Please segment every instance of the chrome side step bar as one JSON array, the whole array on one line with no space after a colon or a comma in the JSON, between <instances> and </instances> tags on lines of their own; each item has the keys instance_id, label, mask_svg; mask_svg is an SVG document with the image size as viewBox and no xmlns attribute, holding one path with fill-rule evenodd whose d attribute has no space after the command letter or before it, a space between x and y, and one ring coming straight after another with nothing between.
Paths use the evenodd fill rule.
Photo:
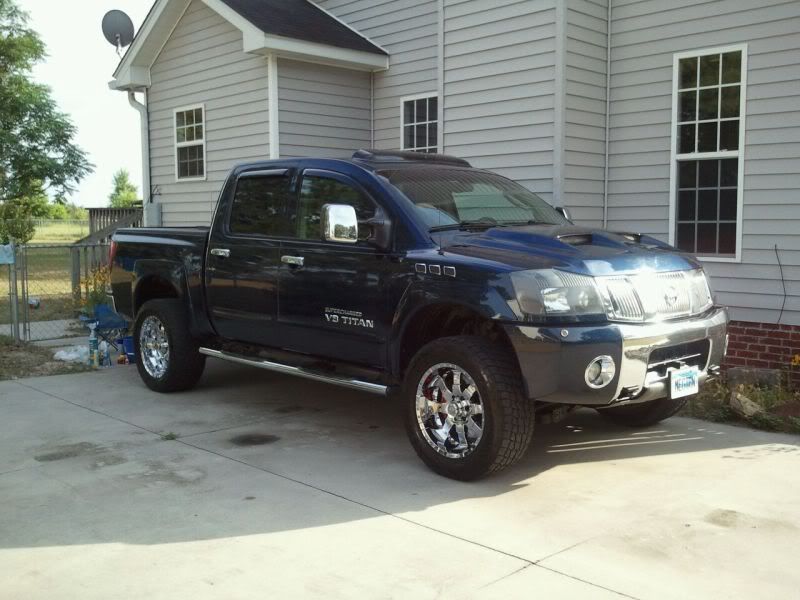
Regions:
<instances>
[{"instance_id":1,"label":"chrome side step bar","mask_svg":"<svg viewBox=\"0 0 800 600\"><path fill-rule=\"evenodd\" d=\"M387 386L335 375L325 374L300 367L296 367L261 359L254 359L242 355L201 347L198 352L208 356L232 362L313 380L385 396L387 392Z\"/></svg>"}]
</instances>

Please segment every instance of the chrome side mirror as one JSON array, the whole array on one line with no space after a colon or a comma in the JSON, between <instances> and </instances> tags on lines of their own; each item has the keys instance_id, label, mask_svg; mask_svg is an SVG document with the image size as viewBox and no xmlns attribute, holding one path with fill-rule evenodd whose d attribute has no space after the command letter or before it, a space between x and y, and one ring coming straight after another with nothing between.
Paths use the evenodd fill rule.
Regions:
<instances>
[{"instance_id":1,"label":"chrome side mirror","mask_svg":"<svg viewBox=\"0 0 800 600\"><path fill-rule=\"evenodd\" d=\"M555 210L563 216L567 221L572 222L570 214L567 208L563 206L557 206L559 207L555 207Z\"/></svg>"},{"instance_id":2,"label":"chrome side mirror","mask_svg":"<svg viewBox=\"0 0 800 600\"><path fill-rule=\"evenodd\" d=\"M356 212L353 206L344 204L327 204L322 207L322 228L324 241L328 241L353 244L358 242L358 224Z\"/></svg>"}]
</instances>

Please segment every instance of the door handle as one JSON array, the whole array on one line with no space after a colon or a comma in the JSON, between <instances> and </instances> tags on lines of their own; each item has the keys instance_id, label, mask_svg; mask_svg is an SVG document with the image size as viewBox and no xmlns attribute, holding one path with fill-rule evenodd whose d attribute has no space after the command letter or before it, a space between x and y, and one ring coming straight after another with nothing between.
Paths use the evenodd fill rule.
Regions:
<instances>
[{"instance_id":1,"label":"door handle","mask_svg":"<svg viewBox=\"0 0 800 600\"><path fill-rule=\"evenodd\" d=\"M292 266L301 267L304 265L304 257L285 255L281 257L281 262L288 265Z\"/></svg>"},{"instance_id":2,"label":"door handle","mask_svg":"<svg viewBox=\"0 0 800 600\"><path fill-rule=\"evenodd\" d=\"M230 250L226 248L212 248L210 252L213 255L226 258L230 256Z\"/></svg>"}]
</instances>

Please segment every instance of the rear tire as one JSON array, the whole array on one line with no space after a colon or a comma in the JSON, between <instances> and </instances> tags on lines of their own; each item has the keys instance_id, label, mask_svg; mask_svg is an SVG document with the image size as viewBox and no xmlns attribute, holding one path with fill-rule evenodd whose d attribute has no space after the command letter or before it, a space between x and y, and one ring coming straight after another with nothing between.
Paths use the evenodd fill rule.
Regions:
<instances>
[{"instance_id":1,"label":"rear tire","mask_svg":"<svg viewBox=\"0 0 800 600\"><path fill-rule=\"evenodd\" d=\"M633 428L652 426L674 415L682 409L688 398L684 397L678 399L664 398L650 401L639 404L627 405L612 408L598 409L599 414L616 424Z\"/></svg>"},{"instance_id":2,"label":"rear tire","mask_svg":"<svg viewBox=\"0 0 800 600\"><path fill-rule=\"evenodd\" d=\"M414 357L407 371L402 395L405 406L405 421L408 437L419 458L435 472L449 478L465 481L478 479L511 466L524 456L532 438L535 419L534 402L525 396L515 357L507 349L475 336L455 336L436 340L423 347Z\"/></svg>"},{"instance_id":3,"label":"rear tire","mask_svg":"<svg viewBox=\"0 0 800 600\"><path fill-rule=\"evenodd\" d=\"M203 372L206 356L199 353L199 346L190 333L185 307L178 299L159 299L146 302L136 316L133 332L137 368L141 378L148 387L156 392L167 393L189 389L196 384Z\"/></svg>"}]
</instances>

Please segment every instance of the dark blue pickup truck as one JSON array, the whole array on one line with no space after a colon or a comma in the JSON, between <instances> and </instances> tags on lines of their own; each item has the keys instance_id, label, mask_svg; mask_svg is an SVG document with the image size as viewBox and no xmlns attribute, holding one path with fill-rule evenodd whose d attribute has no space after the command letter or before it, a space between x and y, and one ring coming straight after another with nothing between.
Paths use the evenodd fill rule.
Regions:
<instances>
[{"instance_id":1,"label":"dark blue pickup truck","mask_svg":"<svg viewBox=\"0 0 800 600\"><path fill-rule=\"evenodd\" d=\"M573 406L591 406L617 423L645 427L673 415L719 367L726 347L727 312L714 303L703 269L693 258L649 236L579 228L535 194L512 181L449 156L361 150L350 159L290 159L238 165L224 182L211 227L121 229L113 237L111 284L116 310L133 321L138 371L148 387L163 393L190 388L198 381L209 356L389 396L403 405L408 436L421 459L436 472L457 479L474 479L509 466L525 454L537 420L558 418Z\"/></svg>"}]
</instances>

